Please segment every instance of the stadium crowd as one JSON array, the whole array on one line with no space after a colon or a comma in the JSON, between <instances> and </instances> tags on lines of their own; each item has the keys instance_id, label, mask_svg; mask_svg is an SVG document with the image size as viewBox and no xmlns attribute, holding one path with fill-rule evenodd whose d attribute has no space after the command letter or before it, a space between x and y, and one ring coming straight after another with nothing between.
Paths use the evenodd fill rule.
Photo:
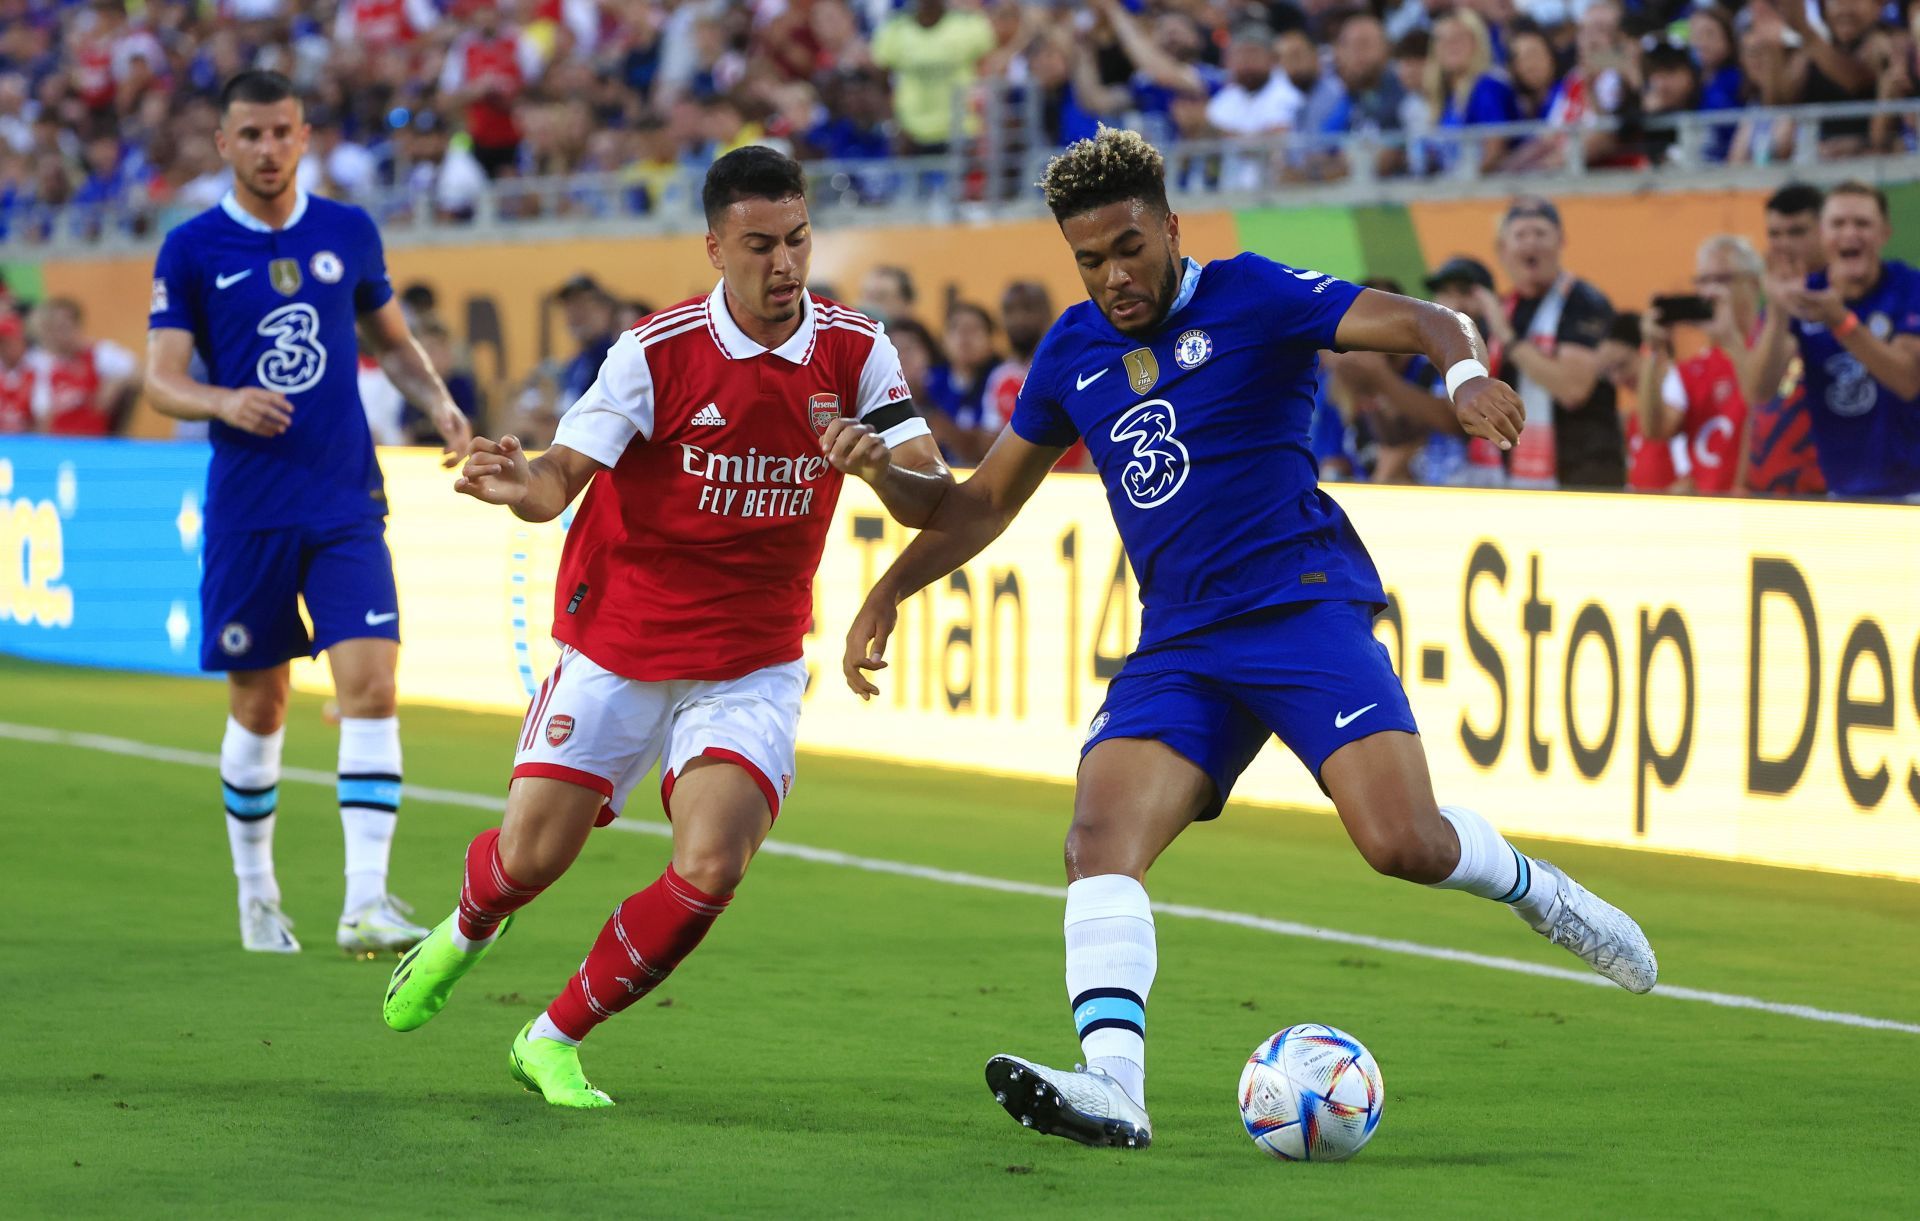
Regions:
<instances>
[{"instance_id":1,"label":"stadium crowd","mask_svg":"<svg viewBox=\"0 0 1920 1221\"><path fill-rule=\"evenodd\" d=\"M661 206L669 180L741 144L766 141L804 157L865 160L946 150L981 133L977 84L1032 104L1043 140L1063 145L1106 123L1133 126L1161 145L1204 136L1289 134L1280 176L1320 180L1348 172L1333 136L1371 131L1407 137L1380 154L1380 172L1424 175L1475 157L1486 170L1550 169L1566 162L1574 139L1589 165L1646 165L1669 157L1676 137L1647 117L1758 105L1906 98L1917 92L1911 4L1868 0L1751 0L1730 8L1673 0L1052 0L368 0L0 0L0 239L51 233L50 208L131 205L162 217L211 205L227 186L211 140L218 83L247 65L285 70L308 97L315 136L303 180L342 199L381 203L389 223L425 208L444 220L471 216L488 181L590 172L617 176L616 207L636 213ZM1762 119L1718 127L1704 155L1736 162L1774 162L1793 154L1794 124ZM1914 132L1895 115L1823 121L1818 131L1823 157L1911 146ZM1567 129L1534 138L1447 139L1461 125L1549 118ZM606 194L509 200L506 211L606 207ZM1197 171L1208 182L1231 186L1249 167L1241 153Z\"/></svg>"}]
</instances>

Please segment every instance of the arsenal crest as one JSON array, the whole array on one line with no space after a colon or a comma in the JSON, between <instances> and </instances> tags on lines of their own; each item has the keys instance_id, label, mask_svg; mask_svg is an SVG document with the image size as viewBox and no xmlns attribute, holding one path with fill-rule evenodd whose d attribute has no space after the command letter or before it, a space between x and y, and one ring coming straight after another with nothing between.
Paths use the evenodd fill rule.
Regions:
<instances>
[{"instance_id":1,"label":"arsenal crest","mask_svg":"<svg viewBox=\"0 0 1920 1221\"><path fill-rule=\"evenodd\" d=\"M559 747L570 737L575 725L574 718L565 714L557 714L548 721L545 736L551 747Z\"/></svg>"},{"instance_id":2,"label":"arsenal crest","mask_svg":"<svg viewBox=\"0 0 1920 1221\"><path fill-rule=\"evenodd\" d=\"M841 415L840 398L837 393L825 392L812 395L808 402L811 423L817 434L823 435L832 422Z\"/></svg>"},{"instance_id":3,"label":"arsenal crest","mask_svg":"<svg viewBox=\"0 0 1920 1221\"><path fill-rule=\"evenodd\" d=\"M274 289L284 296L292 296L301 286L303 279L299 261L292 258L273 259L269 264L269 279Z\"/></svg>"},{"instance_id":4,"label":"arsenal crest","mask_svg":"<svg viewBox=\"0 0 1920 1221\"><path fill-rule=\"evenodd\" d=\"M1143 394L1151 390L1157 383L1160 373L1156 358L1150 348L1142 347L1126 353L1122 360L1132 388L1136 393Z\"/></svg>"}]
</instances>

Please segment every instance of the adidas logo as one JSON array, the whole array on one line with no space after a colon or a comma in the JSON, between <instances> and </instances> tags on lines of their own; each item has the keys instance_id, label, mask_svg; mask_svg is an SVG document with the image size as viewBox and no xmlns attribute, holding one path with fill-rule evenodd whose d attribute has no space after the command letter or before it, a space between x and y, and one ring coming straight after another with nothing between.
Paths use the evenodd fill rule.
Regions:
<instances>
[{"instance_id":1,"label":"adidas logo","mask_svg":"<svg viewBox=\"0 0 1920 1221\"><path fill-rule=\"evenodd\" d=\"M695 426L724 426L727 422L714 403L709 403L692 417L691 424Z\"/></svg>"}]
</instances>

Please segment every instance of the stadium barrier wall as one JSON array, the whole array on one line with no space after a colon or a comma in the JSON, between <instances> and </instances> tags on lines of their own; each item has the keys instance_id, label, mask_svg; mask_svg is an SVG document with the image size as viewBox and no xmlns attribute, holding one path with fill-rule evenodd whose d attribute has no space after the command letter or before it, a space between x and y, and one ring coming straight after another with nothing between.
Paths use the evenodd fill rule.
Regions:
<instances>
[{"instance_id":1,"label":"stadium barrier wall","mask_svg":"<svg viewBox=\"0 0 1920 1221\"><path fill-rule=\"evenodd\" d=\"M480 383L492 392L524 376L542 359L574 354L557 308L546 295L575 272L591 272L613 291L663 306L710 289L716 277L697 238L684 235L390 245L389 264L396 285L424 281L436 290L445 322L471 350ZM1485 198L1367 207L1274 207L1182 213L1183 250L1203 260L1250 250L1350 279L1388 275L1417 293L1426 270L1455 254L1473 254L1498 271L1492 240L1505 200ZM996 307L1008 281L1033 277L1047 285L1059 309L1085 293L1052 221L1028 220L940 226L826 227L816 237L813 280L854 296L865 273L880 263L906 266L920 287L919 317L937 327L950 294ZM1709 235L1731 231L1763 242L1762 190L1560 197L1568 234L1567 267L1597 284L1620 308L1641 308L1655 291L1688 291L1697 245ZM9 284L32 299L48 293L75 297L85 306L93 332L143 352L151 255L0 264ZM1920 261L1920 183L1890 188L1895 217L1893 256ZM140 435L171 436L172 423L143 408L133 425Z\"/></svg>"},{"instance_id":2,"label":"stadium barrier wall","mask_svg":"<svg viewBox=\"0 0 1920 1221\"><path fill-rule=\"evenodd\" d=\"M1335 489L1377 558L1392 601L1376 626L1408 688L1442 799L1471 803L1512 833L1920 880L1920 509L1892 506L1345 486ZM862 705L839 675L844 630L871 582L908 539L860 484L849 487L832 526L817 585L802 744L812 750L1023 776L1070 780L1086 728L1138 630L1137 594L1097 481L1073 475L1050 478L1006 535L973 564L904 604L877 699ZM0 651L80 664L191 671L196 654L197 504L205 451L186 446L6 441L1 447ZM430 452L385 451L405 637L400 682L406 700L518 714L551 665L552 583L564 525L533 526L453 493ZM1235 794L1244 801L1325 808L1325 799L1292 757L1273 745L1254 763ZM324 668L302 661L294 677L302 689L328 690ZM512 733L501 731L503 776Z\"/></svg>"}]
</instances>

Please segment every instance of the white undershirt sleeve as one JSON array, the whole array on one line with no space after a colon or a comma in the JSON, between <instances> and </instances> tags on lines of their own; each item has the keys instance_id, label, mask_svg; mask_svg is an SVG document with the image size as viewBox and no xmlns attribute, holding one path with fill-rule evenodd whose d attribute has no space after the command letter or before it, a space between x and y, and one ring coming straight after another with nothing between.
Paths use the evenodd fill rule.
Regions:
<instances>
[{"instance_id":1,"label":"white undershirt sleeve","mask_svg":"<svg viewBox=\"0 0 1920 1221\"><path fill-rule=\"evenodd\" d=\"M622 334L610 348L594 384L564 413L553 442L577 451L608 467L614 467L636 435L649 440L654 421L654 389L645 351L632 330Z\"/></svg>"}]
</instances>

